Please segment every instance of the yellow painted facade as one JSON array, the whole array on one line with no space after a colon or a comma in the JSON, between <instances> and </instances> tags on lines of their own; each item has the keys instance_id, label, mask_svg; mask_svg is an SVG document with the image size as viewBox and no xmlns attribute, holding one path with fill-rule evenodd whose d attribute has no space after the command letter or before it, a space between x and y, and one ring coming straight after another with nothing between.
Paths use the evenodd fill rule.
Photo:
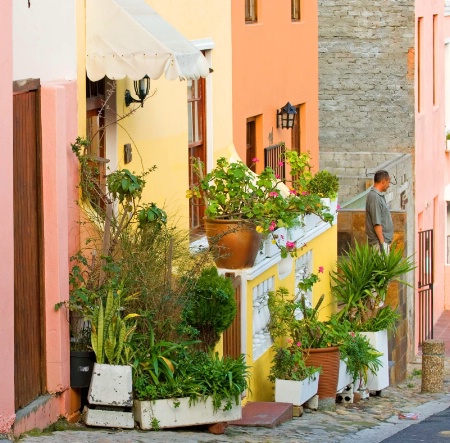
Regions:
<instances>
[{"instance_id":1,"label":"yellow painted facade","mask_svg":"<svg viewBox=\"0 0 450 443\"><path fill-rule=\"evenodd\" d=\"M110 169L125 168L139 174L156 164L157 169L146 177L147 184L143 196L144 202L154 202L168 212L170 224L176 222L179 228L188 229L188 201L185 195L188 187L188 140L187 81L169 81L162 77L151 81L150 93L142 108L137 103L126 108L124 100L125 90L129 89L134 97L133 82L127 78L113 82L115 91L109 117L116 115L120 122L109 126L107 141L106 154L111 160ZM209 170L220 156L237 156L234 148L232 86L232 80L240 77L236 73L240 66L232 66L232 15L231 0L212 1L208 0L147 0L147 3L188 39L202 41L206 56L214 72L206 78L206 127L207 163ZM285 286L295 291L295 279L294 264L290 274L281 280L278 276L278 263L247 281L243 290L245 297L241 302L246 304L246 322L242 326L246 336L243 345L251 371L251 390L246 399L253 401L273 401L273 390L268 378L271 356L270 349L254 361L252 350L253 325L252 298L253 288L271 276L275 278L275 289L279 286ZM313 248L314 266L315 273L320 265L325 269L320 282L314 286L314 302L324 292L327 296L322 314L323 320L331 313L330 284L328 272L335 266L336 260L337 229L335 224L313 239L299 252L299 257ZM83 2L79 2L77 12L80 25L78 37L79 53L79 134L84 135L86 131L84 10ZM317 158L316 135L317 123L316 114L312 113L310 120L312 130L302 132L311 138L315 158ZM127 142L132 144L132 162L124 164L124 146ZM284 96L274 101L278 105L285 102ZM136 110L127 116L132 109ZM220 342L218 349L223 348Z\"/></svg>"}]
</instances>

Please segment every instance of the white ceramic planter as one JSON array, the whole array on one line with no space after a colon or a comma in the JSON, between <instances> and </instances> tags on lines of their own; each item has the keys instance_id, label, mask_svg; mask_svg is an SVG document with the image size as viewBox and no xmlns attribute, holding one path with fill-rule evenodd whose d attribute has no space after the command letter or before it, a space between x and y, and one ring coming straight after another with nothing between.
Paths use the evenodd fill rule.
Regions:
<instances>
[{"instance_id":1,"label":"white ceramic planter","mask_svg":"<svg viewBox=\"0 0 450 443\"><path fill-rule=\"evenodd\" d=\"M90 385L88 393L88 401L90 404L122 407L131 407L133 403L132 382L132 370L131 366L101 364L95 363L94 366Z\"/></svg>"},{"instance_id":2,"label":"white ceramic planter","mask_svg":"<svg viewBox=\"0 0 450 443\"><path fill-rule=\"evenodd\" d=\"M214 411L212 398L208 397L205 401L200 400L194 404L189 405L189 398L167 399L152 401L134 401L134 416L139 425L142 430L148 430L152 429L152 420L157 420L159 428L171 428L225 422L242 419L242 409L241 402L238 406L233 402L232 408L226 412L221 409Z\"/></svg>"},{"instance_id":3,"label":"white ceramic planter","mask_svg":"<svg viewBox=\"0 0 450 443\"><path fill-rule=\"evenodd\" d=\"M257 253L255 260L254 265L255 266L263 261L267 256L266 257L265 244L262 240L260 248Z\"/></svg>"},{"instance_id":4,"label":"white ceramic planter","mask_svg":"<svg viewBox=\"0 0 450 443\"><path fill-rule=\"evenodd\" d=\"M307 232L312 230L322 221L318 215L314 214L306 214L304 218L304 222L305 224L304 228L305 232Z\"/></svg>"},{"instance_id":5,"label":"white ceramic planter","mask_svg":"<svg viewBox=\"0 0 450 443\"><path fill-rule=\"evenodd\" d=\"M288 240L289 241L293 242L298 240L303 237L305 233L303 217L299 215L299 225L296 226L291 228L288 228L287 232Z\"/></svg>"},{"instance_id":6,"label":"white ceramic planter","mask_svg":"<svg viewBox=\"0 0 450 443\"><path fill-rule=\"evenodd\" d=\"M272 257L278 254L281 251L277 245L285 245L288 239L287 234L287 228L279 228L273 231L273 235L269 234L267 238L264 240L265 248L265 252L267 257ZM277 244L272 243L274 240Z\"/></svg>"},{"instance_id":7,"label":"white ceramic planter","mask_svg":"<svg viewBox=\"0 0 450 443\"><path fill-rule=\"evenodd\" d=\"M345 361L344 360L340 360L339 371L339 376L338 380L337 391L338 393L342 391L349 385L353 383L353 379L351 374L347 371L347 365Z\"/></svg>"},{"instance_id":8,"label":"white ceramic planter","mask_svg":"<svg viewBox=\"0 0 450 443\"><path fill-rule=\"evenodd\" d=\"M367 388L372 391L379 391L389 386L389 372L388 349L388 337L387 330L382 331L374 332L362 332L361 334L367 337L372 346L379 352L384 354L379 359L381 360L382 366L376 374L372 374L369 370Z\"/></svg>"},{"instance_id":9,"label":"white ceramic planter","mask_svg":"<svg viewBox=\"0 0 450 443\"><path fill-rule=\"evenodd\" d=\"M317 394L319 379L319 371L316 375L302 381L286 380L276 379L275 384L275 402L291 403L300 406Z\"/></svg>"}]
</instances>

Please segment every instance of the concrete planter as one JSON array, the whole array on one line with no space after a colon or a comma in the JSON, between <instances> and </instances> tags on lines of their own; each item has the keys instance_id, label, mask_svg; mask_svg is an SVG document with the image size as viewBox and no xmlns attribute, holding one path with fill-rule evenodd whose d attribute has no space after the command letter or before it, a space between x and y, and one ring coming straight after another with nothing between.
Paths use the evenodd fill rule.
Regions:
<instances>
[{"instance_id":1,"label":"concrete planter","mask_svg":"<svg viewBox=\"0 0 450 443\"><path fill-rule=\"evenodd\" d=\"M275 384L275 402L291 403L298 406L302 405L317 394L319 381L319 371L313 376L302 381L288 380L276 379Z\"/></svg>"},{"instance_id":2,"label":"concrete planter","mask_svg":"<svg viewBox=\"0 0 450 443\"><path fill-rule=\"evenodd\" d=\"M131 366L101 364L95 363L94 366L90 385L88 393L88 400L89 404L124 407L132 407L133 402L132 383L132 370Z\"/></svg>"},{"instance_id":3,"label":"concrete planter","mask_svg":"<svg viewBox=\"0 0 450 443\"><path fill-rule=\"evenodd\" d=\"M95 363L94 366L88 393L88 402L96 407L92 408L85 407L83 414L83 420L87 425L92 426L134 429L134 421L133 414L131 410L133 398L132 387L132 368L129 366L102 364Z\"/></svg>"},{"instance_id":4,"label":"concrete planter","mask_svg":"<svg viewBox=\"0 0 450 443\"><path fill-rule=\"evenodd\" d=\"M375 391L379 391L389 386L389 372L388 349L388 337L387 330L381 330L383 331L371 332L362 332L361 334L367 337L372 346L379 352L383 354L380 358L382 365L376 374L372 374L369 370L367 386L368 390Z\"/></svg>"},{"instance_id":5,"label":"concrete planter","mask_svg":"<svg viewBox=\"0 0 450 443\"><path fill-rule=\"evenodd\" d=\"M152 429L152 421L157 420L159 428L172 428L217 423L238 420L242 418L242 409L241 402L238 406L233 402L232 408L226 412L221 409L214 411L212 398L207 396L206 401L198 400L195 404L189 405L189 398L167 399L152 401L134 401L134 413L135 419L139 424L140 429L144 430L148 430Z\"/></svg>"}]
</instances>

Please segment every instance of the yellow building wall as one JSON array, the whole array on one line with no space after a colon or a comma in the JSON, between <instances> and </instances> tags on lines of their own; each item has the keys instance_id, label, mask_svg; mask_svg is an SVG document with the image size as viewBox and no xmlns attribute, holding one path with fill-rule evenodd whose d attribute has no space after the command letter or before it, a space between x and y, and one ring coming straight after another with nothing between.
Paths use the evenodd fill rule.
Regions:
<instances>
[{"instance_id":1,"label":"yellow building wall","mask_svg":"<svg viewBox=\"0 0 450 443\"><path fill-rule=\"evenodd\" d=\"M181 228L187 229L189 208L187 199L189 154L188 147L187 81L168 81L164 77L151 81L150 97L145 101L144 107L134 104L127 108L124 102L125 89L129 89L134 97L133 82L127 79L117 81L117 111L119 115L126 115L133 108L140 108L121 121L117 132L118 166L127 168L134 172L139 173L156 164L157 170L148 175L143 197L144 202L154 202L168 212L170 224L175 222ZM206 54L214 71L206 80L206 89L207 151L210 164L215 156L214 151L223 149L232 143L231 66L231 14L230 1L214 2L202 0L193 0L181 2L176 0L148 0L147 3L189 40L208 39L213 42L214 48ZM132 143L133 159L131 163L124 164L123 150L126 143Z\"/></svg>"},{"instance_id":2,"label":"yellow building wall","mask_svg":"<svg viewBox=\"0 0 450 443\"><path fill-rule=\"evenodd\" d=\"M292 266L293 271L283 280L279 280L277 265L270 268L253 280L247 283L247 297L246 301L247 307L246 338L247 361L251 369L250 391L247 397L248 401L274 401L273 385L268 379L273 354L270 348L254 362L253 360L253 339L253 289L264 281L275 275L274 289L285 287L289 289L293 295L296 291L295 284L295 265L294 260ZM337 245L337 225L334 225L318 236L307 243L303 249L299 250L297 259L309 251L313 249L313 272L318 273L319 266L323 266L324 272L320 275L320 281L313 286L313 306L316 304L321 295L325 293L325 298L321 306L319 319L326 320L335 310L330 290L331 286L330 272L336 269L337 255L337 247L332 245Z\"/></svg>"}]
</instances>

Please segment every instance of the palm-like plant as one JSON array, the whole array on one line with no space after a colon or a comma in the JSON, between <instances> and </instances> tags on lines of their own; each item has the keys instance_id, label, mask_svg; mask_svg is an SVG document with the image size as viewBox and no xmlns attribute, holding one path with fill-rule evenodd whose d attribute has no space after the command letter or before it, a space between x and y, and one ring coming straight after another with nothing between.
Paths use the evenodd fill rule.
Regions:
<instances>
[{"instance_id":1,"label":"palm-like plant","mask_svg":"<svg viewBox=\"0 0 450 443\"><path fill-rule=\"evenodd\" d=\"M408 272L414 269L415 265L410 258L404 258L402 248L393 246L389 253L382 253L367 244L356 244L339 262L337 271L331 274L332 284L332 292L336 298L341 309L338 314L339 318L346 318L354 324L357 329L365 329L365 325L382 315L391 318L395 322L395 316L389 315L389 308L384 305L390 283L396 281L409 284L400 278Z\"/></svg>"}]
</instances>

